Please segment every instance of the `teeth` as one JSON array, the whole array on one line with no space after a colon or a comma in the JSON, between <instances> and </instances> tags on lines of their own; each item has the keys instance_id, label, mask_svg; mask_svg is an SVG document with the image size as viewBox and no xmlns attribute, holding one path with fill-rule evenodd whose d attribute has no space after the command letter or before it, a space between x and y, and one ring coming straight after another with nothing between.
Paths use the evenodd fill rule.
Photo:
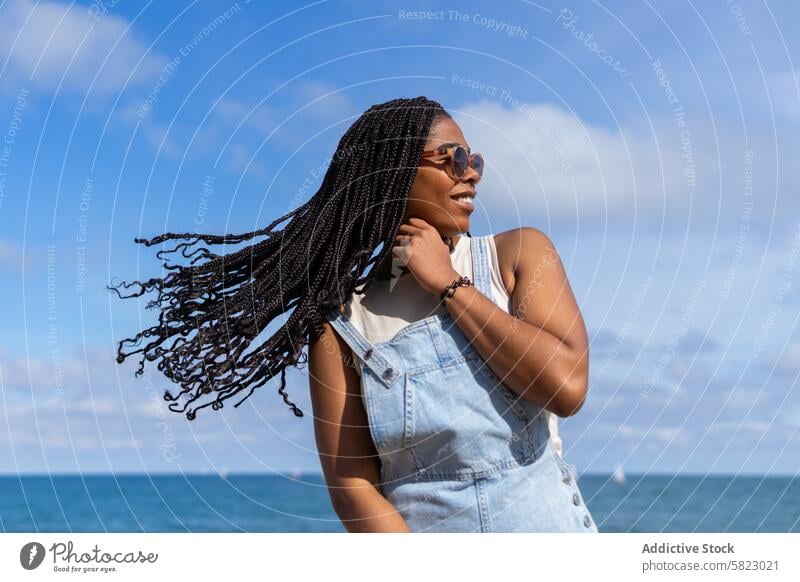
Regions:
<instances>
[{"instance_id":1,"label":"teeth","mask_svg":"<svg viewBox=\"0 0 800 582\"><path fill-rule=\"evenodd\" d=\"M466 202L470 200L470 197L468 196L460 196L455 198L455 200L459 202Z\"/></svg>"}]
</instances>

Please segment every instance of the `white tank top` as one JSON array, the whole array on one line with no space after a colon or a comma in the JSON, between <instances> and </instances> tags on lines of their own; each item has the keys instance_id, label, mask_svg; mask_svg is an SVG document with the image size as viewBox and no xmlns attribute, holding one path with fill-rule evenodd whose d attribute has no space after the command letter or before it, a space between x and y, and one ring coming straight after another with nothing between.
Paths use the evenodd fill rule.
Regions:
<instances>
[{"instance_id":1,"label":"white tank top","mask_svg":"<svg viewBox=\"0 0 800 582\"><path fill-rule=\"evenodd\" d=\"M405 273L398 277L394 277L389 281L373 281L369 289L362 295L353 293L345 305L345 314L353 325L369 342L375 344L387 341L404 327L416 321L447 311L445 307L439 304L439 298L423 290L416 281L411 273ZM490 280L492 299L508 313L512 312L512 301L505 288L501 277L494 236L488 237L491 259L491 273ZM456 271L474 281L472 266L471 237L460 235L451 255L451 263ZM549 411L545 411L548 415L552 443L558 454L562 455L562 442L558 433L557 415ZM355 369L361 375L361 362L355 357Z\"/></svg>"}]
</instances>

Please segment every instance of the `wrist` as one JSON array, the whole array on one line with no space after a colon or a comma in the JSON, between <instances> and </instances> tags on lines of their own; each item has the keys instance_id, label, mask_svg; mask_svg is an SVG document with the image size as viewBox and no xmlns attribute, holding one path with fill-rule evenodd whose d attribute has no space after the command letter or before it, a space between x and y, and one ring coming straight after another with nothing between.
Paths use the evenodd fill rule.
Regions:
<instances>
[{"instance_id":1,"label":"wrist","mask_svg":"<svg viewBox=\"0 0 800 582\"><path fill-rule=\"evenodd\" d=\"M461 277L460 273L453 269L449 273L443 276L436 281L433 286L429 291L438 298L446 287Z\"/></svg>"},{"instance_id":2,"label":"wrist","mask_svg":"<svg viewBox=\"0 0 800 582\"><path fill-rule=\"evenodd\" d=\"M459 287L463 287L474 286L474 284L470 278L465 276L460 276L449 284L445 286L439 296L440 303L446 302L446 299L453 296L456 291Z\"/></svg>"}]
</instances>

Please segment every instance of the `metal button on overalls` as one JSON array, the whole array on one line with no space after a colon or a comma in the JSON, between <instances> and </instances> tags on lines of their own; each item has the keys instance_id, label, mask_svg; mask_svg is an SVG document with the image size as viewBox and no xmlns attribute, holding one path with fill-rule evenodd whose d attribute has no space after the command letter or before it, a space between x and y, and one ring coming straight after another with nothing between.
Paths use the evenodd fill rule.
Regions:
<instances>
[{"instance_id":1,"label":"metal button on overalls","mask_svg":"<svg viewBox=\"0 0 800 582\"><path fill-rule=\"evenodd\" d=\"M388 341L375 344L368 341L338 308L325 316L363 364L361 379L370 434L380 458L381 491L403 517L413 532L598 532L576 492L578 485L569 475L573 468L558 455L550 441L547 410L519 397L498 380L446 310L407 325ZM489 236L469 237L472 273L467 272L478 291L492 299Z\"/></svg>"}]
</instances>

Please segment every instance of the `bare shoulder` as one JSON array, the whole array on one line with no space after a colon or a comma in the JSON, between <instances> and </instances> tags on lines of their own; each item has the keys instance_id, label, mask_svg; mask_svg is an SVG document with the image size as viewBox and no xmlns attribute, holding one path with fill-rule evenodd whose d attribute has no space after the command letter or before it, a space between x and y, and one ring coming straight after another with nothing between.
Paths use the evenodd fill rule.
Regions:
<instances>
[{"instance_id":1,"label":"bare shoulder","mask_svg":"<svg viewBox=\"0 0 800 582\"><path fill-rule=\"evenodd\" d=\"M521 261L536 261L540 257L555 252L555 248L549 237L542 231L534 227L524 226L505 231L494 235L497 252L499 266L504 285L509 295L513 295L519 265Z\"/></svg>"}]
</instances>

